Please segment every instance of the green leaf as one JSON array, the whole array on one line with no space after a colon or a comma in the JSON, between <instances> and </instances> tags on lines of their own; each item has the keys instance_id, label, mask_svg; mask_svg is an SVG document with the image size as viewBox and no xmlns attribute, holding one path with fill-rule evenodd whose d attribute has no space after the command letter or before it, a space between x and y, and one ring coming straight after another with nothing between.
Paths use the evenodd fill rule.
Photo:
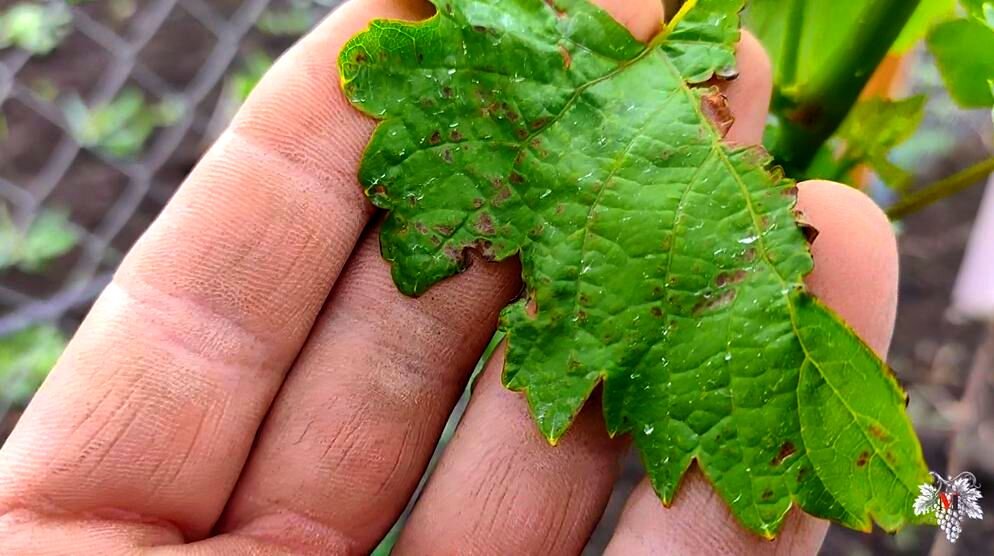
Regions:
<instances>
[{"instance_id":1,"label":"green leaf","mask_svg":"<svg viewBox=\"0 0 994 556\"><path fill-rule=\"evenodd\" d=\"M171 125L182 115L183 107L174 102L166 101L155 103L148 102L143 92L135 88L127 88L109 102L90 108L78 97L73 96L68 98L63 107L63 111L75 140L84 146L96 149L112 157L124 159L136 157L157 128Z\"/></svg>"},{"instance_id":2,"label":"green leaf","mask_svg":"<svg viewBox=\"0 0 994 556\"><path fill-rule=\"evenodd\" d=\"M38 273L43 271L49 263L70 251L78 242L77 234L70 224L66 213L56 210L46 210L39 213L25 232L17 228L5 211L0 211L0 271L13 267L25 273Z\"/></svg>"},{"instance_id":3,"label":"green leaf","mask_svg":"<svg viewBox=\"0 0 994 556\"><path fill-rule=\"evenodd\" d=\"M952 18L955 14L956 0L921 0L914 12L891 47L891 53L902 54L908 51L920 40L925 37L930 28L941 21Z\"/></svg>"},{"instance_id":4,"label":"green leaf","mask_svg":"<svg viewBox=\"0 0 994 556\"><path fill-rule=\"evenodd\" d=\"M928 479L917 439L904 411L905 396L888 370L844 323L807 293L802 279L813 267L808 244L795 219L795 184L766 169L767 157L757 149L729 147L708 119L728 123L723 98L704 82L731 71L740 0L701 0L690 3L648 47L586 0L435 0L437 15L422 23L377 20L346 45L339 57L345 94L356 107L380 119L358 171L371 202L390 212L381 230L381 248L400 290L413 296L466 267L470 248L496 261L520 255L527 296L504 310L501 326L508 336L504 380L510 388L525 392L540 431L555 444L596 386L602 382L605 419L611 434L632 433L658 495L669 505L687 468L695 459L737 518L748 528L770 538L778 531L791 504L854 528L869 529L872 519L890 531L910 521L918 483Z\"/></svg>"},{"instance_id":5,"label":"green leaf","mask_svg":"<svg viewBox=\"0 0 994 556\"><path fill-rule=\"evenodd\" d=\"M991 106L994 102L994 97L987 82L994 77L994 30L974 18L964 18L945 22L935 27L929 35L927 43L951 95L960 106L974 108Z\"/></svg>"},{"instance_id":6,"label":"green leaf","mask_svg":"<svg viewBox=\"0 0 994 556\"><path fill-rule=\"evenodd\" d=\"M56 48L69 33L72 16L65 4L54 2L48 4L18 3L0 15L0 48L15 46L35 54L42 55L47 54Z\"/></svg>"},{"instance_id":7,"label":"green leaf","mask_svg":"<svg viewBox=\"0 0 994 556\"><path fill-rule=\"evenodd\" d=\"M925 113L926 97L919 95L900 100L873 98L859 102L853 109L836 135L845 142L845 146L839 158L843 167L851 167L864 163L869 165L885 183L896 189L904 189L910 182L912 175L889 161L888 156L890 150L911 138L920 125Z\"/></svg>"},{"instance_id":8,"label":"green leaf","mask_svg":"<svg viewBox=\"0 0 994 556\"><path fill-rule=\"evenodd\" d=\"M966 9L968 14L989 27L994 28L994 1L988 0L961 0L961 2Z\"/></svg>"},{"instance_id":9,"label":"green leaf","mask_svg":"<svg viewBox=\"0 0 994 556\"><path fill-rule=\"evenodd\" d=\"M62 352L66 344L66 339L58 329L49 325L36 325L0 338L0 397L18 404L26 403L42 383Z\"/></svg>"}]
</instances>

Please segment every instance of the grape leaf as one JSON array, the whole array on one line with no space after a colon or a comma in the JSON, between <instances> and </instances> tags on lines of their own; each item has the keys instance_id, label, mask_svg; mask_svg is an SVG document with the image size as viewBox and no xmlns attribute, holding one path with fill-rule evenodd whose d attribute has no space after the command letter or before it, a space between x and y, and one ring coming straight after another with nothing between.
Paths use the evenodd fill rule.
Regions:
<instances>
[{"instance_id":1,"label":"grape leaf","mask_svg":"<svg viewBox=\"0 0 994 556\"><path fill-rule=\"evenodd\" d=\"M994 97L988 85L988 80L994 79L994 51L994 29L977 18L961 18L938 24L930 33L927 40L928 47L934 58L951 96L960 106L972 108L993 106Z\"/></svg>"},{"instance_id":2,"label":"grape leaf","mask_svg":"<svg viewBox=\"0 0 994 556\"><path fill-rule=\"evenodd\" d=\"M916 95L905 99L895 100L876 97L864 100L855 105L840 128L837 136L844 141L845 145L838 157L840 166L850 168L858 164L864 163L871 167L888 186L898 190L904 190L909 185L913 176L907 171L889 160L888 155L891 149L911 138L919 126L924 116L926 101L926 96Z\"/></svg>"},{"instance_id":3,"label":"grape leaf","mask_svg":"<svg viewBox=\"0 0 994 556\"><path fill-rule=\"evenodd\" d=\"M885 366L835 315L806 292L802 279L813 267L806 239L795 218L796 190L792 182L765 167L769 158L757 149L732 147L721 142L729 121L722 97L706 82L732 74L741 0L691 0L648 47L587 0L433 0L438 14L421 23L378 20L347 43L339 57L345 94L355 106L380 120L359 168L359 179L373 203L389 212L381 231L381 248L400 290L413 296L466 267L470 248L496 261L520 255L527 296L504 310L501 325L508 338L504 376L506 386L525 393L540 431L555 444L597 385L602 383L605 420L611 434L632 433L657 493L668 505L693 459L747 528L768 537L776 535L791 504L854 528L896 528L910 520L918 483L928 479L917 439L904 411L905 396Z\"/></svg>"}]
</instances>

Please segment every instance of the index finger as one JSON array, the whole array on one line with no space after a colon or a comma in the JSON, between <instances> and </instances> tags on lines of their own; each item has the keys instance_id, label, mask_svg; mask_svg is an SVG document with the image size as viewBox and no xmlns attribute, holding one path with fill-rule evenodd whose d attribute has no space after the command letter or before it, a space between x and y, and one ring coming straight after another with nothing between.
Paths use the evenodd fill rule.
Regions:
<instances>
[{"instance_id":1,"label":"index finger","mask_svg":"<svg viewBox=\"0 0 994 556\"><path fill-rule=\"evenodd\" d=\"M124 512L145 521L163 522L186 540L205 536L219 515L244 462L258 426L338 274L373 211L356 183L356 166L373 122L349 107L340 90L335 62L340 46L373 17L418 18L424 3L393 0L358 0L345 5L283 57L268 74L233 123L195 169L154 224L131 251L0 453L0 515L19 508L41 513Z\"/></svg>"}]
</instances>

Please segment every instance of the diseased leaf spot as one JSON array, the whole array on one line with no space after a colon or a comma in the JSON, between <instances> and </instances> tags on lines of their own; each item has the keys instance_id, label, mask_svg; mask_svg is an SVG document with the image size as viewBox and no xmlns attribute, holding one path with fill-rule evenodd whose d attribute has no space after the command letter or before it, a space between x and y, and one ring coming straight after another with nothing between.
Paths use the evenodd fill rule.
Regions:
<instances>
[{"instance_id":1,"label":"diseased leaf spot","mask_svg":"<svg viewBox=\"0 0 994 556\"><path fill-rule=\"evenodd\" d=\"M868 463L870 454L866 451L862 451L859 455L856 461L857 467L863 467Z\"/></svg>"},{"instance_id":2,"label":"diseased leaf spot","mask_svg":"<svg viewBox=\"0 0 994 556\"><path fill-rule=\"evenodd\" d=\"M570 69L572 62L572 57L568 49L564 45L560 44L559 49L560 54L563 59L563 63L564 69Z\"/></svg>"},{"instance_id":3,"label":"diseased leaf spot","mask_svg":"<svg viewBox=\"0 0 994 556\"><path fill-rule=\"evenodd\" d=\"M658 306L655 306L651 307L650 312L654 317L659 318L663 318L664 314L663 310L659 307Z\"/></svg>"},{"instance_id":4,"label":"diseased leaf spot","mask_svg":"<svg viewBox=\"0 0 994 556\"><path fill-rule=\"evenodd\" d=\"M728 289L716 296L703 297L693 309L694 316L700 316L706 313L717 311L726 307L733 302L737 294L736 289Z\"/></svg>"},{"instance_id":5,"label":"diseased leaf spot","mask_svg":"<svg viewBox=\"0 0 994 556\"><path fill-rule=\"evenodd\" d=\"M436 145L440 144L441 140L441 135L440 131L436 130L432 134L428 139L428 143L431 145Z\"/></svg>"},{"instance_id":6,"label":"diseased leaf spot","mask_svg":"<svg viewBox=\"0 0 994 556\"><path fill-rule=\"evenodd\" d=\"M782 444L777 454L771 461L771 465L775 466L779 466L788 458L795 454L796 449L793 443L789 441Z\"/></svg>"},{"instance_id":7,"label":"diseased leaf spot","mask_svg":"<svg viewBox=\"0 0 994 556\"><path fill-rule=\"evenodd\" d=\"M463 139L463 135L457 130L452 130L450 133L450 140L453 142L458 142L462 140Z\"/></svg>"},{"instance_id":8,"label":"diseased leaf spot","mask_svg":"<svg viewBox=\"0 0 994 556\"><path fill-rule=\"evenodd\" d=\"M728 105L727 98L719 92L712 93L701 96L701 109L704 114L714 125L720 136L724 137L732 126L734 122L734 118Z\"/></svg>"},{"instance_id":9,"label":"diseased leaf spot","mask_svg":"<svg viewBox=\"0 0 994 556\"><path fill-rule=\"evenodd\" d=\"M716 286L721 287L739 283L743 281L747 274L747 272L743 269L739 269L731 272L723 272L718 274L715 280Z\"/></svg>"},{"instance_id":10,"label":"diseased leaf spot","mask_svg":"<svg viewBox=\"0 0 994 556\"><path fill-rule=\"evenodd\" d=\"M764 500L768 500L772 497L774 493L771 489L767 488L768 489L765 489L761 495L761 499Z\"/></svg>"},{"instance_id":11,"label":"diseased leaf spot","mask_svg":"<svg viewBox=\"0 0 994 556\"><path fill-rule=\"evenodd\" d=\"M451 164L453 161L453 157L451 149L447 148L442 150L441 155L442 160L446 162Z\"/></svg>"},{"instance_id":12,"label":"diseased leaf spot","mask_svg":"<svg viewBox=\"0 0 994 556\"><path fill-rule=\"evenodd\" d=\"M495 231L493 220L489 214L485 213L481 213L477 221L476 227L479 232L485 235L493 235Z\"/></svg>"}]
</instances>

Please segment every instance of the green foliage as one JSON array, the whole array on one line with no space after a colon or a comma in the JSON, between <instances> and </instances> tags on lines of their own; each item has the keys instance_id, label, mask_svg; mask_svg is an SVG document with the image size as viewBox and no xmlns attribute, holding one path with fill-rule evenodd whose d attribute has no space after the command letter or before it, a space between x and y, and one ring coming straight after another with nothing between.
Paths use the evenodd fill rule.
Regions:
<instances>
[{"instance_id":1,"label":"green foliage","mask_svg":"<svg viewBox=\"0 0 994 556\"><path fill-rule=\"evenodd\" d=\"M475 248L496 261L520 254L528 296L504 310L501 327L508 339L504 383L525 393L540 430L553 444L563 435L594 388L602 382L606 425L612 434L632 433L658 495L669 504L687 467L695 458L737 518L749 529L773 537L794 502L809 513L864 530L874 521L890 531L908 522L918 483L928 479L919 444L904 411L905 396L886 367L834 314L807 293L802 279L813 267L808 244L795 219L794 183L766 170L767 158L757 150L724 145L719 128L727 124L727 107L706 81L731 74L741 0L691 1L648 48L588 1L434 0L439 14L423 23L376 20L346 45L339 58L345 93L355 106L381 119L358 171L371 202L390 212L381 231L381 248L400 290L415 295L467 266L466 250Z\"/></svg>"},{"instance_id":2,"label":"green foliage","mask_svg":"<svg viewBox=\"0 0 994 556\"><path fill-rule=\"evenodd\" d=\"M777 126L764 142L779 163L794 177L809 177L808 168L811 161L843 121L876 68L904 30L904 39L921 31L922 23L913 17L927 20L942 12L943 6L929 6L919 9L919 0L750 0L745 22L768 50L774 70L774 99L771 111ZM948 4L948 0L924 0L921 4Z\"/></svg>"},{"instance_id":3,"label":"green foliage","mask_svg":"<svg viewBox=\"0 0 994 556\"><path fill-rule=\"evenodd\" d=\"M283 9L269 8L262 14L257 23L257 28L265 33L278 36L300 36L306 32L318 22L314 8L318 6L332 6L332 1L312 0L292 0L290 7Z\"/></svg>"},{"instance_id":4,"label":"green foliage","mask_svg":"<svg viewBox=\"0 0 994 556\"><path fill-rule=\"evenodd\" d=\"M52 51L68 35L72 18L70 11L64 4L56 2L41 4L23 2L15 5L0 15L0 48L15 46L35 54L43 55Z\"/></svg>"},{"instance_id":5,"label":"green foliage","mask_svg":"<svg viewBox=\"0 0 994 556\"><path fill-rule=\"evenodd\" d=\"M49 210L40 212L25 232L12 223L8 212L0 210L0 271L13 267L25 273L38 273L44 270L47 264L68 252L76 245L78 239L64 212Z\"/></svg>"},{"instance_id":6,"label":"green foliage","mask_svg":"<svg viewBox=\"0 0 994 556\"><path fill-rule=\"evenodd\" d=\"M953 17L955 13L957 4L956 0L922 0L894 43L891 48L891 53L902 54L909 50L924 37L933 26L939 22Z\"/></svg>"},{"instance_id":7,"label":"green foliage","mask_svg":"<svg viewBox=\"0 0 994 556\"><path fill-rule=\"evenodd\" d=\"M253 51L246 56L242 65L229 79L229 92L233 104L237 106L243 104L268 69L272 66L273 60L263 51Z\"/></svg>"},{"instance_id":8,"label":"green foliage","mask_svg":"<svg viewBox=\"0 0 994 556\"><path fill-rule=\"evenodd\" d=\"M128 88L113 100L105 104L90 108L78 97L71 97L64 105L64 113L74 137L81 145L99 150L110 156L118 158L130 158L141 152L147 140L156 128L170 125L182 114L182 107L168 101L149 103L141 91L133 88Z\"/></svg>"},{"instance_id":9,"label":"green foliage","mask_svg":"<svg viewBox=\"0 0 994 556\"><path fill-rule=\"evenodd\" d=\"M0 397L19 405L25 404L39 387L61 354L66 344L66 339L58 329L49 325L36 325L0 338Z\"/></svg>"},{"instance_id":10,"label":"green foliage","mask_svg":"<svg viewBox=\"0 0 994 556\"><path fill-rule=\"evenodd\" d=\"M928 37L927 43L951 95L963 107L988 107L994 105L994 97L987 82L994 77L994 29L977 18L963 18L944 22L933 28Z\"/></svg>"},{"instance_id":11,"label":"green foliage","mask_svg":"<svg viewBox=\"0 0 994 556\"><path fill-rule=\"evenodd\" d=\"M924 115L926 98L920 95L901 100L892 100L880 98L873 98L859 102L853 109L841 127L837 135L844 143L844 147L837 159L837 164L842 171L837 174L839 178L843 177L846 171L860 164L868 164L888 186L900 191L906 189L913 177L910 173L891 162L888 157L891 150L911 138L919 127Z\"/></svg>"}]
</instances>

